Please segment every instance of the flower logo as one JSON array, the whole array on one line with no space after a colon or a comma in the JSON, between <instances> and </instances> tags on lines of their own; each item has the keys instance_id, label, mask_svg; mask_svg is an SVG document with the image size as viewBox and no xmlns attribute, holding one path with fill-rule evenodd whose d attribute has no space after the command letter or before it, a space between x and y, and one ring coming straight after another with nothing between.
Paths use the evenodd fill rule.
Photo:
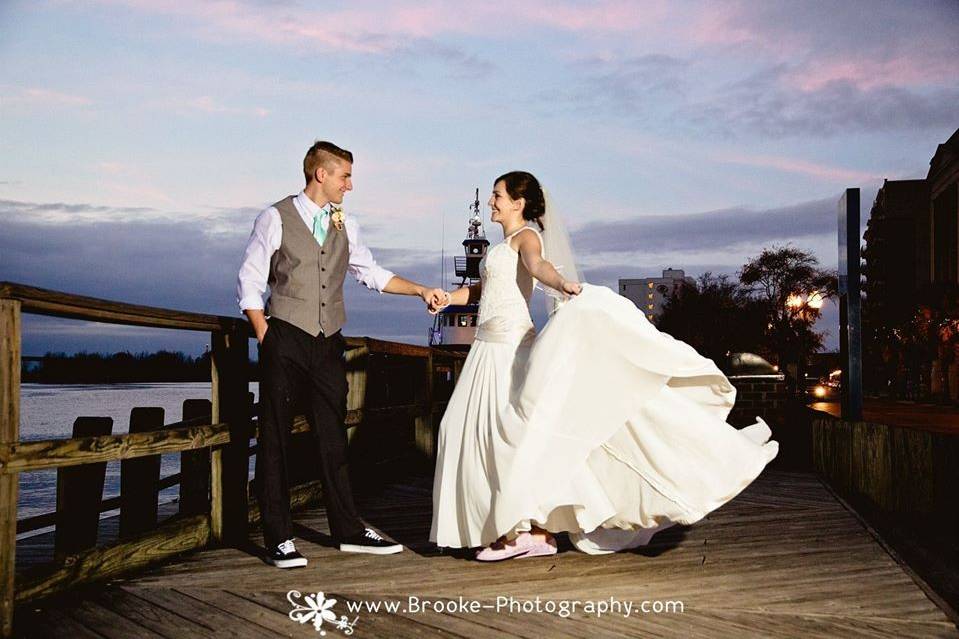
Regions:
<instances>
[{"instance_id":1,"label":"flower logo","mask_svg":"<svg viewBox=\"0 0 959 639\"><path fill-rule=\"evenodd\" d=\"M330 622L332 626L348 635L352 635L357 619L355 617L351 623L345 615L338 618L335 612L330 609L337 603L337 599L326 599L323 592L303 595L298 591L292 590L287 593L287 599L293 607L288 616L292 620L302 624L311 622L314 628L321 636L325 636L326 632L323 628L324 621Z\"/></svg>"},{"instance_id":2,"label":"flower logo","mask_svg":"<svg viewBox=\"0 0 959 639\"><path fill-rule=\"evenodd\" d=\"M340 207L332 204L331 209L331 220L336 229L342 231L344 227L345 216L342 207Z\"/></svg>"}]
</instances>

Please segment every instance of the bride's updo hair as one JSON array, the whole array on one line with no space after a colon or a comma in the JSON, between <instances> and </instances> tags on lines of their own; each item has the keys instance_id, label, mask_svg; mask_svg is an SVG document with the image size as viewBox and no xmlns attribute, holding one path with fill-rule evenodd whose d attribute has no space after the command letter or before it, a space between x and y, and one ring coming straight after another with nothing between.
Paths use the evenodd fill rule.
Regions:
<instances>
[{"instance_id":1,"label":"bride's updo hair","mask_svg":"<svg viewBox=\"0 0 959 639\"><path fill-rule=\"evenodd\" d=\"M512 171L497 178L493 184L503 181L507 192L513 200L523 198L526 202L522 213L524 220L535 221L541 230L545 230L541 219L545 212L545 197L539 181L530 173L523 171Z\"/></svg>"}]
</instances>

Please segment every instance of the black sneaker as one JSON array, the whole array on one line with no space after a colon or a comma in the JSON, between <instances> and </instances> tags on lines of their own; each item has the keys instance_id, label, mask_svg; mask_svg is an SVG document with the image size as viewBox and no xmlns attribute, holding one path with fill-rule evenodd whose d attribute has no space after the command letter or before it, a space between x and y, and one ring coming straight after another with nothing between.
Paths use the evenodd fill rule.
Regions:
<instances>
[{"instance_id":1,"label":"black sneaker","mask_svg":"<svg viewBox=\"0 0 959 639\"><path fill-rule=\"evenodd\" d=\"M386 540L370 528L366 528L364 532L340 540L339 550L346 552L352 552L376 554L393 554L401 552L404 549L402 545L392 542Z\"/></svg>"},{"instance_id":2,"label":"black sneaker","mask_svg":"<svg viewBox=\"0 0 959 639\"><path fill-rule=\"evenodd\" d=\"M296 551L293 540L291 539L281 543L266 557L266 561L276 567L281 568L290 568L305 567L308 562L306 558Z\"/></svg>"}]
</instances>

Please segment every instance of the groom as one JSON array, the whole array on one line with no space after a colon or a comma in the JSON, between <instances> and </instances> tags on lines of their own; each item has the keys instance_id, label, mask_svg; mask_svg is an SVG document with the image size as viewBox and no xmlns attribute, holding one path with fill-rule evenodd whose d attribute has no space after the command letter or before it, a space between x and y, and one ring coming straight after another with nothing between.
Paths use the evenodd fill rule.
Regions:
<instances>
[{"instance_id":1,"label":"groom","mask_svg":"<svg viewBox=\"0 0 959 639\"><path fill-rule=\"evenodd\" d=\"M306 415L314 433L326 507L332 535L341 551L390 554L402 551L403 547L384 539L361 521L355 506L349 480L345 426L347 387L344 356L345 340L340 331L346 320L342 289L347 271L366 287L381 292L419 296L429 305L443 294L393 274L376 263L369 249L362 243L356 221L344 215L339 206L351 186L353 154L327 141L317 141L307 152L302 164L306 185L298 195L286 197L257 215L239 273L238 300L260 343L260 411L255 486L261 512L268 562L279 568L306 566L307 560L296 551L293 541L287 466L295 398L303 390L308 398ZM272 291L265 311L262 297L268 285Z\"/></svg>"}]
</instances>

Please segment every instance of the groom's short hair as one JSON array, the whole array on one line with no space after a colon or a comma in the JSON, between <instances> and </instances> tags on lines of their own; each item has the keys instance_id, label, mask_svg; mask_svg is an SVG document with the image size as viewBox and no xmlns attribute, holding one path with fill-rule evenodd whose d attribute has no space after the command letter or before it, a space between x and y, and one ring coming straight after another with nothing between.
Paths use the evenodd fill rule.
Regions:
<instances>
[{"instance_id":1,"label":"groom's short hair","mask_svg":"<svg viewBox=\"0 0 959 639\"><path fill-rule=\"evenodd\" d=\"M305 155L303 162L303 169L306 182L308 185L313 178L317 168L322 167L328 170L332 170L337 159L353 164L353 156L351 152L341 148L330 142L317 140L310 148Z\"/></svg>"}]
</instances>

